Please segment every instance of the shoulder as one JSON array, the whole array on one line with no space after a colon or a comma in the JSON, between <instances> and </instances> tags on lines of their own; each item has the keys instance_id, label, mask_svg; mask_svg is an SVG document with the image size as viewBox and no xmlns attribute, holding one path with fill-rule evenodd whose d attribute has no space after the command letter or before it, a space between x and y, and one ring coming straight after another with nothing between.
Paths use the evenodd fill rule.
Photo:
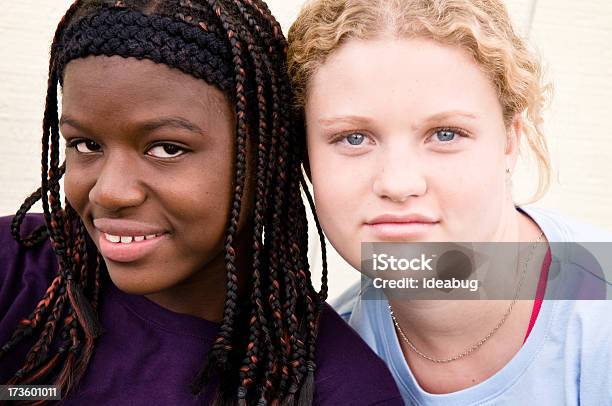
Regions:
<instances>
[{"instance_id":1,"label":"shoulder","mask_svg":"<svg viewBox=\"0 0 612 406\"><path fill-rule=\"evenodd\" d=\"M559 300L554 303L555 309L551 327L548 332L548 341L553 342L563 342L565 357L570 358L565 360L577 368L577 372L584 378L591 380L593 384L598 381L605 381L607 387L612 389L612 376L608 374L602 374L602 371L609 371L612 366L612 349L610 345L610 337L612 337L612 300Z\"/></svg>"},{"instance_id":2,"label":"shoulder","mask_svg":"<svg viewBox=\"0 0 612 406\"><path fill-rule=\"evenodd\" d=\"M10 228L13 216L2 216L0 220L0 344L6 343L14 332L19 321L27 317L33 310L46 291L58 269L57 260L48 240L35 247L28 249L21 246L13 239ZM20 366L27 351L27 344L24 340L16 349L3 357L0 372L0 382L6 381ZM28 214L24 219L21 230L21 235L26 236L45 223L41 214Z\"/></svg>"},{"instance_id":3,"label":"shoulder","mask_svg":"<svg viewBox=\"0 0 612 406\"><path fill-rule=\"evenodd\" d=\"M4 340L4 327L10 324L15 325L19 318L27 316L44 293L57 272L58 266L56 257L48 240L38 246L28 249L21 246L12 238L10 227L13 216L2 216L0 220L0 341ZM44 224L44 220L41 214L28 214L23 221L21 235L25 236Z\"/></svg>"},{"instance_id":4,"label":"shoulder","mask_svg":"<svg viewBox=\"0 0 612 406\"><path fill-rule=\"evenodd\" d=\"M318 404L391 405L403 405L401 397L391 374L385 364L358 335L329 305L325 304L320 317L320 326L317 343L317 364L316 383Z\"/></svg>"},{"instance_id":5,"label":"shoulder","mask_svg":"<svg viewBox=\"0 0 612 406\"><path fill-rule=\"evenodd\" d=\"M558 286L551 298L562 299L603 299L612 292L612 258L610 254L610 242L612 242L612 232L601 227L583 222L549 209L545 209L528 206L519 208L532 218L543 231L549 242L553 257L549 279Z\"/></svg>"},{"instance_id":6,"label":"shoulder","mask_svg":"<svg viewBox=\"0 0 612 406\"><path fill-rule=\"evenodd\" d=\"M612 231L608 230L597 224L590 224L576 219L553 210L527 205L519 208L533 219L543 231L549 241L556 242L612 242Z\"/></svg>"},{"instance_id":7,"label":"shoulder","mask_svg":"<svg viewBox=\"0 0 612 406\"><path fill-rule=\"evenodd\" d=\"M559 300L554 302L555 309L553 315L552 325L559 331L566 335L578 335L582 341L603 344L609 344L609 340L612 335L612 301L606 300ZM612 347L606 351L612 354Z\"/></svg>"},{"instance_id":8,"label":"shoulder","mask_svg":"<svg viewBox=\"0 0 612 406\"><path fill-rule=\"evenodd\" d=\"M30 279L43 279L50 281L55 272L51 272L57 270L57 261L49 240L48 239L35 247L30 248L26 248L17 243L11 233L11 223L14 216L2 216L0 219L0 287L3 289L6 283L19 276ZM21 228L21 235L26 236L39 227L45 224L42 214L28 214L24 219Z\"/></svg>"}]
</instances>

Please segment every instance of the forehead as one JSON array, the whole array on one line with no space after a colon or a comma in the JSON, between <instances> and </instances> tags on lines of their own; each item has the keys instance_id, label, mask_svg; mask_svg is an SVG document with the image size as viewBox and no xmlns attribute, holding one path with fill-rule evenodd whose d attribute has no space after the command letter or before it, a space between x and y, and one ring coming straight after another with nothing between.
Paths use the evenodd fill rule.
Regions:
<instances>
[{"instance_id":1,"label":"forehead","mask_svg":"<svg viewBox=\"0 0 612 406\"><path fill-rule=\"evenodd\" d=\"M380 38L372 40L349 40L333 53L315 72L308 86L307 112L336 110L361 110L365 113L379 115L397 109L405 115L408 111L417 115L421 112L429 114L441 110L472 110L476 113L483 114L501 111L495 87L480 67L467 52L460 48L441 44L432 40L419 38L412 39Z\"/></svg>"},{"instance_id":2,"label":"forehead","mask_svg":"<svg viewBox=\"0 0 612 406\"><path fill-rule=\"evenodd\" d=\"M197 115L218 114L226 111L229 104L223 92L204 81L162 64L158 64L145 59L141 60L116 56L90 56L69 62L64 72L64 79L62 91L62 110L72 115L87 116L91 113L120 116L124 119L146 115L177 113Z\"/></svg>"}]
</instances>

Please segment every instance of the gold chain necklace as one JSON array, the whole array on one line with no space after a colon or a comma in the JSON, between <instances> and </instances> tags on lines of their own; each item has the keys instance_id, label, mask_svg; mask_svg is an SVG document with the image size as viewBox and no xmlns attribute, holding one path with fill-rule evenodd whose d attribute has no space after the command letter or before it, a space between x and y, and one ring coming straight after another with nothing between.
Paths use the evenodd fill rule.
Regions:
<instances>
[{"instance_id":1,"label":"gold chain necklace","mask_svg":"<svg viewBox=\"0 0 612 406\"><path fill-rule=\"evenodd\" d=\"M391 305L388 306L390 314L396 328L403 340L416 354L423 358L435 363L448 363L462 358L469 355L478 349L494 335L505 322L510 314L518 298L525 276L527 267L529 262L533 256L536 245L541 241L544 236L545 235L541 232L536 242L532 246L529 254L524 263L522 274L513 300L509 306L503 317L491 331L484 337L461 353L451 357L442 359L434 358L420 351L416 347L405 334L399 324L395 316Z\"/></svg>"}]
</instances>

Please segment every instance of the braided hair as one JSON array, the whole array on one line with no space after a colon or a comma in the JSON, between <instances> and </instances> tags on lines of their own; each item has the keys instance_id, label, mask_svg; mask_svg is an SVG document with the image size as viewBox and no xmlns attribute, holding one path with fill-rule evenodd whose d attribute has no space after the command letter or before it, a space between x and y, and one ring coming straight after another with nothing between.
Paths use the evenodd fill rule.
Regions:
<instances>
[{"instance_id":1,"label":"braided hair","mask_svg":"<svg viewBox=\"0 0 612 406\"><path fill-rule=\"evenodd\" d=\"M324 266L321 292L317 293L312 286L307 258L308 229L304 205L301 196L303 190L312 211L313 203L300 168L305 146L304 134L291 102L291 91L285 65L286 43L279 25L262 0L76 0L58 24L51 48L47 94L43 123L41 187L26 199L11 222L12 237L27 249L49 240L59 261L59 271L33 312L19 323L9 340L0 349L0 359L24 339L35 340L22 366L6 384L57 384L64 394L73 391L87 368L96 340L103 332L98 320L98 306L103 286L101 274L104 263L99 253L88 255L86 244L87 233L82 221L67 200L62 208L59 183L65 171L65 163L59 164L58 84L63 84L63 70L70 60L91 55L134 57L166 64L201 79L222 90L235 105L236 122L235 141L236 149L233 193L225 237L226 296L222 324L202 366L194 376L191 387L193 394L199 394L214 375L219 376L216 404L312 404L315 348L321 305L327 296L327 275L324 244L322 244ZM250 291L239 301L235 243L247 170L247 143L253 143L256 154L254 161L255 194ZM45 224L24 237L20 231L25 215L37 200L42 200ZM317 221L318 238L323 242L323 234ZM59 338L60 345L55 350L50 343Z\"/></svg>"}]
</instances>

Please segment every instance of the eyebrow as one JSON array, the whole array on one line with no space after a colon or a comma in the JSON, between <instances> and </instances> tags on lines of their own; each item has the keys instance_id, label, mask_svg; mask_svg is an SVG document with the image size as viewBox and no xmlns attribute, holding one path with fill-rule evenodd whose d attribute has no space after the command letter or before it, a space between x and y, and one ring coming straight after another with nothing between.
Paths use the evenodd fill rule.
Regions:
<instances>
[{"instance_id":1,"label":"eyebrow","mask_svg":"<svg viewBox=\"0 0 612 406\"><path fill-rule=\"evenodd\" d=\"M468 112L460 110L450 110L434 114L426 118L424 121L435 121L452 117L456 116L460 116L469 119L477 119L480 117L475 114Z\"/></svg>"},{"instance_id":2,"label":"eyebrow","mask_svg":"<svg viewBox=\"0 0 612 406\"><path fill-rule=\"evenodd\" d=\"M339 123L358 124L365 124L369 123L373 121L372 119L364 116L348 115L344 115L346 116L326 117L322 118L317 121L324 126L332 126Z\"/></svg>"},{"instance_id":3,"label":"eyebrow","mask_svg":"<svg viewBox=\"0 0 612 406\"><path fill-rule=\"evenodd\" d=\"M193 123L183 118L179 117L165 117L146 122L140 125L141 128L146 131L151 132L160 128L167 127L181 128L186 130L204 135L204 131L200 127Z\"/></svg>"},{"instance_id":4,"label":"eyebrow","mask_svg":"<svg viewBox=\"0 0 612 406\"><path fill-rule=\"evenodd\" d=\"M374 120L365 116L348 115L344 116L325 117L318 120L319 123L324 126L332 126L339 123L358 124L362 125L370 123ZM460 110L450 110L433 114L421 121L425 122L425 123L442 120L458 116L468 119L474 120L480 118L475 114Z\"/></svg>"},{"instance_id":5,"label":"eyebrow","mask_svg":"<svg viewBox=\"0 0 612 406\"><path fill-rule=\"evenodd\" d=\"M206 134L201 128L195 124L181 117L164 117L140 123L137 126L140 131L151 132L165 127L184 129L202 135ZM87 132L85 126L72 117L63 115L60 120L60 125L69 125L77 129L77 130Z\"/></svg>"}]
</instances>

